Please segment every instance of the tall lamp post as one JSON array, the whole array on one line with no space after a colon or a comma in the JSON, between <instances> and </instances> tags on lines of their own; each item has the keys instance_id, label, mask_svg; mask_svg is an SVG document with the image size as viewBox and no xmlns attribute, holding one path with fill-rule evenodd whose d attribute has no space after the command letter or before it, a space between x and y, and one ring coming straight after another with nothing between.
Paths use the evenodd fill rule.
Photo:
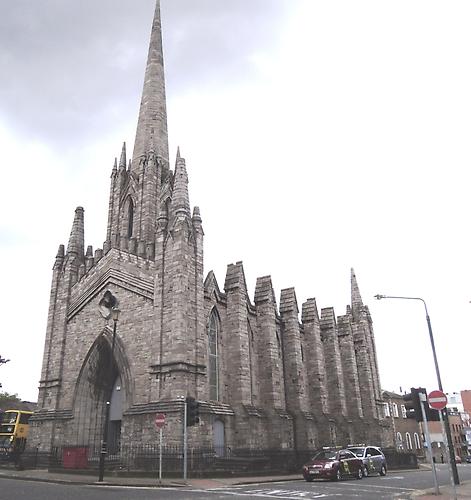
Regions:
<instances>
[{"instance_id":1,"label":"tall lamp post","mask_svg":"<svg viewBox=\"0 0 471 500\"><path fill-rule=\"evenodd\" d=\"M425 308L426 318L432 350L434 360L435 368L439 390L443 391L442 383L439 368L431 324L426 303L421 297L391 296L378 294L374 296L377 300L386 299L418 300L422 302ZM453 476L454 484L459 485L460 483L457 468L450 427L447 409L445 408L442 412L446 435L447 437L450 460Z\"/></svg>"},{"instance_id":2,"label":"tall lamp post","mask_svg":"<svg viewBox=\"0 0 471 500\"><path fill-rule=\"evenodd\" d=\"M111 398L113 389L112 379L114 352L117 327L120 311L118 307L118 300L111 292L107 291L99 304L99 311L106 320L112 318L113 322L113 331L111 349L108 364L108 376L105 382L110 384L110 387L106 387L107 395L103 431L103 435L101 445L99 464L99 476L98 481L102 483L104 475L105 458L107 453L108 443L108 433L110 413Z\"/></svg>"}]
</instances>

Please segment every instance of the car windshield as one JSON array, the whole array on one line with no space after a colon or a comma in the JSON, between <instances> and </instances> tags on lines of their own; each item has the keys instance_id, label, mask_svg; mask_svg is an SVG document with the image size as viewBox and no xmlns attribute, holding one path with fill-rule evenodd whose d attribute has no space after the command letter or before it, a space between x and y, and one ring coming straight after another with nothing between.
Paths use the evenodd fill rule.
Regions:
<instances>
[{"instance_id":1,"label":"car windshield","mask_svg":"<svg viewBox=\"0 0 471 500\"><path fill-rule=\"evenodd\" d=\"M350 451L356 455L358 457L362 457L364 452L364 448L349 448L349 452Z\"/></svg>"},{"instance_id":2,"label":"car windshield","mask_svg":"<svg viewBox=\"0 0 471 500\"><path fill-rule=\"evenodd\" d=\"M2 436L1 438L0 436L0 447L8 447L11 445L11 441L10 437L6 436Z\"/></svg>"},{"instance_id":3,"label":"car windshield","mask_svg":"<svg viewBox=\"0 0 471 500\"><path fill-rule=\"evenodd\" d=\"M313 460L324 460L331 461L336 459L337 452L335 451L321 451L314 456Z\"/></svg>"}]
</instances>

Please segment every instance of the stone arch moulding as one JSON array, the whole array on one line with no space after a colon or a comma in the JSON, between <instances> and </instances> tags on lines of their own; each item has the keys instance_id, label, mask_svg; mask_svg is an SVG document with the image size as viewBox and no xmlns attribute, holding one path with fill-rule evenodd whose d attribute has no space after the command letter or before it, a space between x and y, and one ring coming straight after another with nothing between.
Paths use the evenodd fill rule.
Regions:
<instances>
[{"instance_id":1,"label":"stone arch moulding","mask_svg":"<svg viewBox=\"0 0 471 500\"><path fill-rule=\"evenodd\" d=\"M87 444L95 444L100 441L102 431L106 396L105 388L100 384L100 380L105 378L108 373L109 366L108 362L111 349L113 332L111 327L106 326L95 340L84 359L76 382L73 399L72 410L74 418L69 438L70 444L82 445ZM120 338L118 330L116 335L113 359L114 376L121 376L121 383L124 390L123 410L132 406L132 399L134 392L134 382L123 342Z\"/></svg>"}]
</instances>

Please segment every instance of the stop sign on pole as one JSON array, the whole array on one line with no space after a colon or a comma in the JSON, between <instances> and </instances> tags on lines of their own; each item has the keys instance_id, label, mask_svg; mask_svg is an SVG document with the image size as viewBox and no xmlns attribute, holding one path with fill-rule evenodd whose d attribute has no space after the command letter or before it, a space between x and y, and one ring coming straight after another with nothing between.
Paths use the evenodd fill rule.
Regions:
<instances>
[{"instance_id":1,"label":"stop sign on pole","mask_svg":"<svg viewBox=\"0 0 471 500\"><path fill-rule=\"evenodd\" d=\"M165 422L165 414L157 414L155 420L155 424L158 429L160 429L164 426Z\"/></svg>"},{"instance_id":2,"label":"stop sign on pole","mask_svg":"<svg viewBox=\"0 0 471 500\"><path fill-rule=\"evenodd\" d=\"M441 410L445 408L448 402L447 397L445 393L439 390L431 391L428 395L428 400L429 406L437 410Z\"/></svg>"}]
</instances>

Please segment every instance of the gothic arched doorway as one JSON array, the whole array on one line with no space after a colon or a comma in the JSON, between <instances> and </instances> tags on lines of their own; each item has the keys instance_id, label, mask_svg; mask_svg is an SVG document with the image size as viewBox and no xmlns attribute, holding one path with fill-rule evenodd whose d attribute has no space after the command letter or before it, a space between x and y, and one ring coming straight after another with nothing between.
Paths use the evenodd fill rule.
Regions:
<instances>
[{"instance_id":1,"label":"gothic arched doorway","mask_svg":"<svg viewBox=\"0 0 471 500\"><path fill-rule=\"evenodd\" d=\"M74 401L74 420L71 444L82 445L99 446L103 435L104 421L106 406L106 402L110 400L110 417L108 429L108 440L110 451L118 449L120 441L122 416L127 397L128 374L126 368L120 369L126 363L123 363L124 354L117 338L113 357L111 351L111 333L107 327L104 333L98 337L89 352L84 362L76 385Z\"/></svg>"}]
</instances>

